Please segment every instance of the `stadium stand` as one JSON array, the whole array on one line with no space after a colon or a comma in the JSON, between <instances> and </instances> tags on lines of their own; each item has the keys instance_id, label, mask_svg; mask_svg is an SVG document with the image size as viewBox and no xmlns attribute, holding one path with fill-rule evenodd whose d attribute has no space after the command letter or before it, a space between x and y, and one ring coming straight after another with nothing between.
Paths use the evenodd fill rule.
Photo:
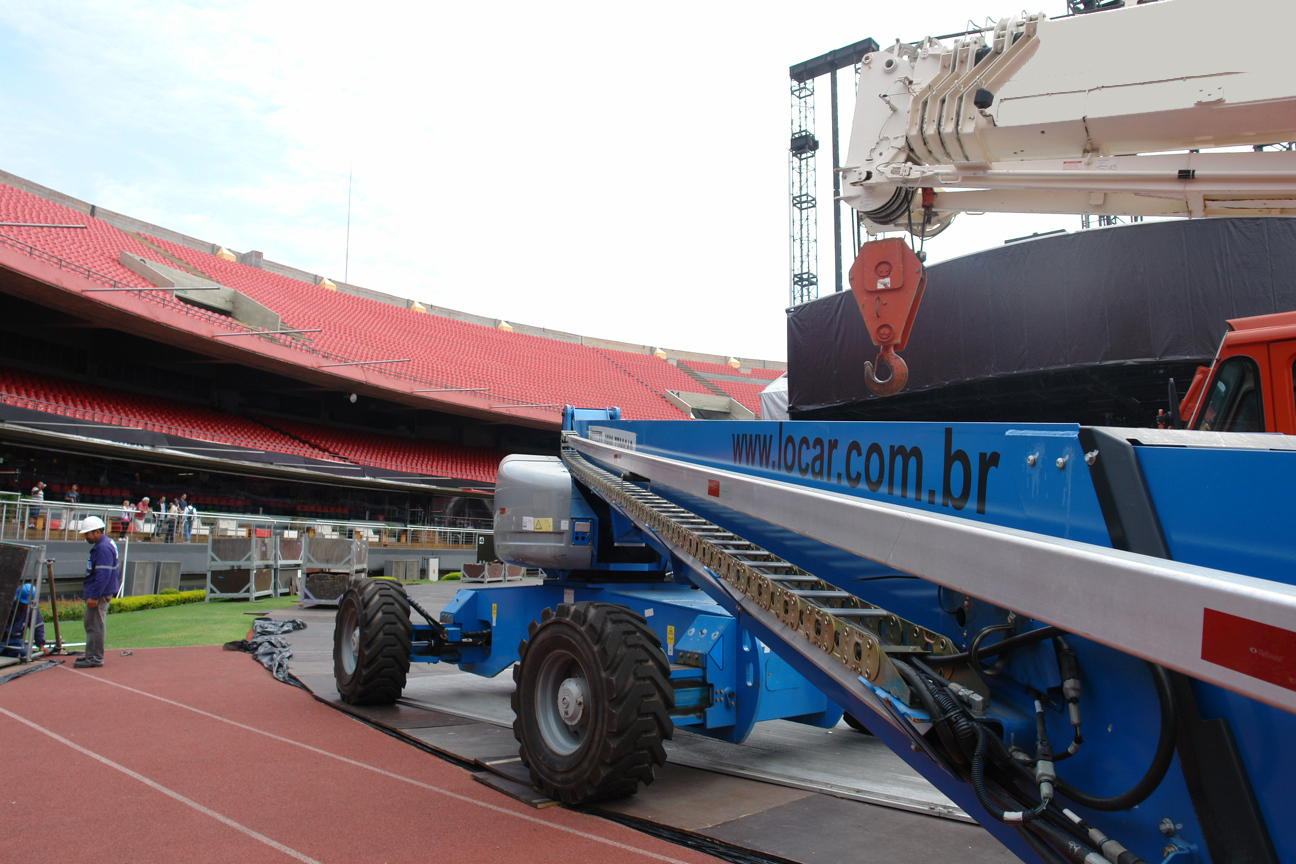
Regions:
<instances>
[{"instance_id":1,"label":"stadium stand","mask_svg":"<svg viewBox=\"0 0 1296 864\"><path fill-rule=\"evenodd\" d=\"M443 381L446 387L487 387L491 397L523 404L552 406L555 413L564 405L578 400L585 404L621 406L624 416L634 419L680 419L681 413L628 368L634 361L618 363L599 350L587 346L453 320L339 292L224 259L151 236L149 240L217 282L239 290L282 315L286 326L304 329L323 328L323 332L309 335L312 342L327 351L361 360L412 358L401 370ZM627 352L614 352L620 357L636 358ZM646 354L641 358L660 363Z\"/></svg>"},{"instance_id":2,"label":"stadium stand","mask_svg":"<svg viewBox=\"0 0 1296 864\"><path fill-rule=\"evenodd\" d=\"M95 387L10 368L0 368L0 402L58 416L159 432L186 438L332 461L342 461L422 475L493 484L496 467L505 454L493 450L341 430L271 418L250 418L107 388Z\"/></svg>"},{"instance_id":3,"label":"stadium stand","mask_svg":"<svg viewBox=\"0 0 1296 864\"><path fill-rule=\"evenodd\" d=\"M11 224L0 228L0 233L102 274L129 286L148 287L148 282L119 263L118 258L121 251L166 264L157 253L103 221L7 185L0 184L0 222L82 227L27 227Z\"/></svg>"},{"instance_id":4,"label":"stadium stand","mask_svg":"<svg viewBox=\"0 0 1296 864\"><path fill-rule=\"evenodd\" d=\"M434 477L445 477L493 484L497 466L506 454L498 451L434 442L418 441L331 428L270 418L259 418L262 422L315 445L328 452L352 462Z\"/></svg>"},{"instance_id":5,"label":"stadium stand","mask_svg":"<svg viewBox=\"0 0 1296 864\"><path fill-rule=\"evenodd\" d=\"M0 246L112 289L153 288L155 284L121 263L122 254L199 276L239 292L277 314L281 327L320 331L225 342L215 334L251 328L230 316L167 291L83 294L77 279L63 285L20 263L6 269L50 286L48 299L26 288L14 292L29 325L11 321L3 350L11 366L0 362L0 403L52 415L44 425L56 432L63 418L163 433L181 438L417 475L469 491L492 483L504 448L543 449L535 435L559 421L562 405L618 406L626 419L680 419L689 415L666 399L665 391L699 392L707 381L757 411L760 382L778 376L778 370L752 369L752 383L722 380L737 373L727 365L690 360L688 368L652 355L646 347L617 344L520 325L510 332L478 316L418 304L354 286L338 287L250 252L234 260L215 246L97 208L0 171ZM118 331L101 344L146 351L163 368L168 356L182 358L175 368L111 370L74 358L91 356L66 334ZM324 515L345 510L325 501L276 500L265 487L249 498L225 493L194 501L216 511L255 506ZM331 366L400 358L410 362L372 367L378 374L324 371ZM128 497L120 485L82 487L88 500ZM472 396L420 396L418 391L470 391ZM445 443L446 438L471 441L481 447ZM418 503L436 513L445 502Z\"/></svg>"},{"instance_id":6,"label":"stadium stand","mask_svg":"<svg viewBox=\"0 0 1296 864\"><path fill-rule=\"evenodd\" d=\"M650 389L656 392L667 390L693 392L696 388L696 383L676 367L667 361L648 354L639 354L609 349L594 349L602 356Z\"/></svg>"},{"instance_id":7,"label":"stadium stand","mask_svg":"<svg viewBox=\"0 0 1296 864\"><path fill-rule=\"evenodd\" d=\"M708 377L715 375L750 377L754 379L761 379L767 382L774 380L784 374L784 370L753 367L740 367L749 371L743 372L728 365L694 360L680 361L690 368Z\"/></svg>"},{"instance_id":8,"label":"stadium stand","mask_svg":"<svg viewBox=\"0 0 1296 864\"><path fill-rule=\"evenodd\" d=\"M685 361L680 360L679 365L705 379L709 385L734 399L759 417L760 413L760 393L773 380L784 374L782 370L759 368L753 368L744 373L728 365L692 360ZM748 377L752 380L740 380Z\"/></svg>"},{"instance_id":9,"label":"stadium stand","mask_svg":"<svg viewBox=\"0 0 1296 864\"><path fill-rule=\"evenodd\" d=\"M61 416L118 426L142 429L194 439L327 460L338 461L332 454L240 416L167 400L99 387L94 387L11 368L0 368L0 402Z\"/></svg>"},{"instance_id":10,"label":"stadium stand","mask_svg":"<svg viewBox=\"0 0 1296 864\"><path fill-rule=\"evenodd\" d=\"M410 357L395 375L432 381L445 388L485 387L493 410L507 413L511 406L543 407L556 416L562 404L617 405L629 419L678 419L683 413L662 397L663 390L696 390L696 384L670 364L650 355L516 333L418 311L338 291L235 261L158 236L129 233L87 214L8 185L0 184L0 221L83 227L4 227L0 233L131 287L150 287L147 281L118 262L122 251L165 266L186 269L241 292L279 314L285 327L323 330L303 342L331 355L366 361ZM210 320L220 316L182 304L161 292L148 298ZM690 366L703 373L735 374L724 364L690 361ZM752 369L753 378L774 378L778 370Z\"/></svg>"},{"instance_id":11,"label":"stadium stand","mask_svg":"<svg viewBox=\"0 0 1296 864\"><path fill-rule=\"evenodd\" d=\"M719 379L709 379L713 385L721 390L760 417L760 393L767 386L769 382L738 382Z\"/></svg>"}]
</instances>

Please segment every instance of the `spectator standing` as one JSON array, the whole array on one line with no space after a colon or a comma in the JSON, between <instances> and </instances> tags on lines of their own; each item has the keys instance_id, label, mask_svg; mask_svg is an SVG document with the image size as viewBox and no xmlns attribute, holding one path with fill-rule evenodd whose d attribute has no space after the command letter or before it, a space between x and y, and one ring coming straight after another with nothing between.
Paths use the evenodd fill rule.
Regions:
<instances>
[{"instance_id":1,"label":"spectator standing","mask_svg":"<svg viewBox=\"0 0 1296 864\"><path fill-rule=\"evenodd\" d=\"M30 517L30 521L29 528L36 528L36 520L41 516L41 509L40 505L44 500L44 491L46 484L42 481L38 481L33 487L29 496L35 503L31 505L29 513Z\"/></svg>"},{"instance_id":2,"label":"spectator standing","mask_svg":"<svg viewBox=\"0 0 1296 864\"><path fill-rule=\"evenodd\" d=\"M150 501L149 497L145 496L137 504L135 510L135 522L134 529L135 533L143 533L146 521L150 513Z\"/></svg>"},{"instance_id":3,"label":"spectator standing","mask_svg":"<svg viewBox=\"0 0 1296 864\"><path fill-rule=\"evenodd\" d=\"M174 542L175 531L180 513L180 509L177 501L172 501L168 509L168 515L166 521L166 542L170 543Z\"/></svg>"},{"instance_id":4,"label":"spectator standing","mask_svg":"<svg viewBox=\"0 0 1296 864\"><path fill-rule=\"evenodd\" d=\"M199 527L198 522L198 515L195 507L191 502L186 506L185 529L185 535L187 543L190 539L193 531Z\"/></svg>"},{"instance_id":5,"label":"spectator standing","mask_svg":"<svg viewBox=\"0 0 1296 864\"><path fill-rule=\"evenodd\" d=\"M124 539L129 531L134 513L134 508L130 503L128 499L124 499L122 505L119 539Z\"/></svg>"},{"instance_id":6,"label":"spectator standing","mask_svg":"<svg viewBox=\"0 0 1296 864\"><path fill-rule=\"evenodd\" d=\"M64 501L73 505L78 504L80 497L78 484L73 484L66 492L64 496ZM63 524L76 523L80 521L80 514L76 511L75 506L69 511L64 511L62 516Z\"/></svg>"},{"instance_id":7,"label":"spectator standing","mask_svg":"<svg viewBox=\"0 0 1296 864\"><path fill-rule=\"evenodd\" d=\"M105 524L100 518L91 516L82 521L79 532L91 546L84 579L83 596L86 607L84 622L86 635L85 655L74 663L75 668L97 668L102 666L106 631L106 620L111 599L118 589L120 582L120 571L118 551L115 543L105 532Z\"/></svg>"},{"instance_id":8,"label":"spectator standing","mask_svg":"<svg viewBox=\"0 0 1296 864\"><path fill-rule=\"evenodd\" d=\"M180 514L181 526L185 542L189 542L192 530L192 514L193 508L187 497L187 493L182 493L178 503L178 509Z\"/></svg>"},{"instance_id":9,"label":"spectator standing","mask_svg":"<svg viewBox=\"0 0 1296 864\"><path fill-rule=\"evenodd\" d=\"M156 519L154 533L154 538L161 538L165 530L165 525L167 509L167 500L165 496L161 496L158 503L156 513Z\"/></svg>"}]
</instances>

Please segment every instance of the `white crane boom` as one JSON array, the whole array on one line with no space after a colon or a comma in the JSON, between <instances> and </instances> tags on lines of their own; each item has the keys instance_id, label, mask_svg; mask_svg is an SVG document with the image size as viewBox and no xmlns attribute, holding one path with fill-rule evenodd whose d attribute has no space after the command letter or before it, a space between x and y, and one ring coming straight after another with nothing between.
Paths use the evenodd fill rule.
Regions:
<instances>
[{"instance_id":1,"label":"white crane boom","mask_svg":"<svg viewBox=\"0 0 1296 864\"><path fill-rule=\"evenodd\" d=\"M1041 13L1000 20L992 29L943 42L929 38L914 44L897 43L862 60L851 139L842 171L842 198L861 214L870 231L909 226L914 234L935 235L959 212L979 211L1204 217L1219 216L1296 215L1296 151L1204 152L1200 150L1296 141L1296 84L1282 40L1296 32L1296 5L1284 0L1243 0L1225 5L1209 0L1164 0L1112 11L1048 20Z\"/></svg>"}]
</instances>

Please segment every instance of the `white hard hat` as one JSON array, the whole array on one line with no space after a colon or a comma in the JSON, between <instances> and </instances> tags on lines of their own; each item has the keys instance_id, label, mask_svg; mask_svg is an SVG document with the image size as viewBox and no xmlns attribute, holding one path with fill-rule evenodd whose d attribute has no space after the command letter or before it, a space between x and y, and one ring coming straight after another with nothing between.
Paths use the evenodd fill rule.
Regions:
<instances>
[{"instance_id":1,"label":"white hard hat","mask_svg":"<svg viewBox=\"0 0 1296 864\"><path fill-rule=\"evenodd\" d=\"M94 516L90 516L81 521L78 534L85 534L91 531L105 529L105 524L101 518Z\"/></svg>"}]
</instances>

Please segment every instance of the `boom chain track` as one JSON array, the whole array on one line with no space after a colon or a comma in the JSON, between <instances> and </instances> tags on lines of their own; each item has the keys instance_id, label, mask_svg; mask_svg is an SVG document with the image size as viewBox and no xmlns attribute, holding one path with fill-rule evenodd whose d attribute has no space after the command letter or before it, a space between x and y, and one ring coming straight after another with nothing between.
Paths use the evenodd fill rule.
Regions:
<instances>
[{"instance_id":1,"label":"boom chain track","mask_svg":"<svg viewBox=\"0 0 1296 864\"><path fill-rule=\"evenodd\" d=\"M721 580L771 614L813 646L842 663L865 680L908 705L910 690L895 670L889 656L907 654L940 655L957 653L949 638L911 622L846 592L707 520L597 466L573 449L563 448L562 458L570 473L634 521L680 551L696 560Z\"/></svg>"}]
</instances>

